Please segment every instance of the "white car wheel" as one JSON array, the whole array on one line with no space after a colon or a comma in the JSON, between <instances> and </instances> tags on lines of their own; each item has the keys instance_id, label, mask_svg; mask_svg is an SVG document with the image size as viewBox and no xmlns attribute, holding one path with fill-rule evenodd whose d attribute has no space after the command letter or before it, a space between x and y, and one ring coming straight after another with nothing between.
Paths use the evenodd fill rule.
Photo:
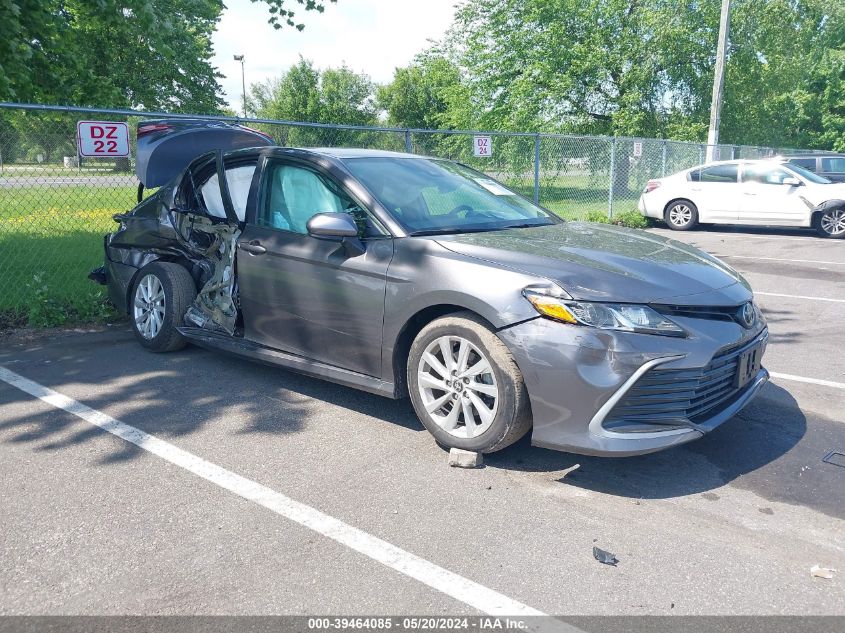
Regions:
<instances>
[{"instance_id":1,"label":"white car wheel","mask_svg":"<svg viewBox=\"0 0 845 633\"><path fill-rule=\"evenodd\" d=\"M817 223L817 230L822 236L840 239L845 237L845 209L839 208L823 212L818 218Z\"/></svg>"},{"instance_id":2,"label":"white car wheel","mask_svg":"<svg viewBox=\"0 0 845 633\"><path fill-rule=\"evenodd\" d=\"M671 203L666 209L664 215L664 219L669 228L676 230L689 230L698 224L698 212L696 207L691 201L685 200L678 200Z\"/></svg>"}]
</instances>

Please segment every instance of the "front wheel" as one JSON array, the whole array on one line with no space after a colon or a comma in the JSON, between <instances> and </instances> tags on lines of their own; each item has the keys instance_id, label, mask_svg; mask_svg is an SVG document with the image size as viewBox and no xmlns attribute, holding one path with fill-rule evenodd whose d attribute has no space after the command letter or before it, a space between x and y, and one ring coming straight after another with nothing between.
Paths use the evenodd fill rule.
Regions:
<instances>
[{"instance_id":1,"label":"front wheel","mask_svg":"<svg viewBox=\"0 0 845 633\"><path fill-rule=\"evenodd\" d=\"M133 288L130 312L134 334L141 345L155 352L164 352L177 350L185 346L186 341L176 328L181 325L184 315L197 294L196 287L192 278L188 271L178 264L165 262L154 262L142 268L137 275Z\"/></svg>"},{"instance_id":2,"label":"front wheel","mask_svg":"<svg viewBox=\"0 0 845 633\"><path fill-rule=\"evenodd\" d=\"M508 349L481 319L470 313L456 313L433 321L418 334L410 350L407 369L410 396L415 410L422 423L441 445L486 453L500 450L521 438L531 426L531 416L527 393L521 373Z\"/></svg>"},{"instance_id":3,"label":"front wheel","mask_svg":"<svg viewBox=\"0 0 845 633\"><path fill-rule=\"evenodd\" d=\"M666 209L664 213L664 220L670 229L682 231L691 229L698 224L698 211L696 205L688 200L678 200L671 203Z\"/></svg>"},{"instance_id":4,"label":"front wheel","mask_svg":"<svg viewBox=\"0 0 845 633\"><path fill-rule=\"evenodd\" d=\"M845 238L845 208L840 207L835 209L826 210L818 214L815 219L815 227L818 233L822 236L837 239Z\"/></svg>"}]
</instances>

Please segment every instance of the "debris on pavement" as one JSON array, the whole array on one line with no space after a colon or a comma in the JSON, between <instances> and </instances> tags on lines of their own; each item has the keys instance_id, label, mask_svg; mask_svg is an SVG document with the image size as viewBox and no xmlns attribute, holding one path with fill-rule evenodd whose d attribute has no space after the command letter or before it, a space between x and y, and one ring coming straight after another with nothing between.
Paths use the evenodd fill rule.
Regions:
<instances>
[{"instance_id":1,"label":"debris on pavement","mask_svg":"<svg viewBox=\"0 0 845 633\"><path fill-rule=\"evenodd\" d=\"M463 468L476 468L483 465L483 457L481 453L455 448L451 448L449 455L449 466Z\"/></svg>"},{"instance_id":2,"label":"debris on pavement","mask_svg":"<svg viewBox=\"0 0 845 633\"><path fill-rule=\"evenodd\" d=\"M611 553L594 546L593 549L593 555L595 559L601 563L608 565L615 566L619 562L615 555Z\"/></svg>"},{"instance_id":3,"label":"debris on pavement","mask_svg":"<svg viewBox=\"0 0 845 633\"><path fill-rule=\"evenodd\" d=\"M561 481L576 470L580 468L580 463L577 463L572 466L564 470L559 478L556 479L556 481Z\"/></svg>"},{"instance_id":4,"label":"debris on pavement","mask_svg":"<svg viewBox=\"0 0 845 633\"><path fill-rule=\"evenodd\" d=\"M821 567L817 564L812 566L810 570L811 576L821 578L828 579L832 579L834 575L837 570L835 569Z\"/></svg>"}]
</instances>

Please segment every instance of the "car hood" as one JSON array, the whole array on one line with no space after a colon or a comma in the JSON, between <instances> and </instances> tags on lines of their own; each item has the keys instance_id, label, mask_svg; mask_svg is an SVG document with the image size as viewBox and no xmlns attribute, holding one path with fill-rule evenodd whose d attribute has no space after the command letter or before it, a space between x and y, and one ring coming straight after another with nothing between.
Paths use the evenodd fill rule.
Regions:
<instances>
[{"instance_id":1,"label":"car hood","mask_svg":"<svg viewBox=\"0 0 845 633\"><path fill-rule=\"evenodd\" d=\"M750 288L741 275L719 260L691 246L643 231L590 223L566 222L549 226L444 236L436 239L445 248L459 254L493 262L507 267L554 281L576 299L641 303L669 303L691 305L736 305L751 298Z\"/></svg>"}]
</instances>

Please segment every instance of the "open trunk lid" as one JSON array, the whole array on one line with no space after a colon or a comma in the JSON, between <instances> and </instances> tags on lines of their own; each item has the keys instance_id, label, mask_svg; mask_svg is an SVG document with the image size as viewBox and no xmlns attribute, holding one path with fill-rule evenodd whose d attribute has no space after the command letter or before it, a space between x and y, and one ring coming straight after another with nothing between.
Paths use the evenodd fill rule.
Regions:
<instances>
[{"instance_id":1,"label":"open trunk lid","mask_svg":"<svg viewBox=\"0 0 845 633\"><path fill-rule=\"evenodd\" d=\"M195 119L175 119L171 120L148 120L140 122L137 130L136 173L144 188L154 188L166 184L183 172L192 160L205 153L217 150L227 151L246 148L275 145L274 141L268 136L258 131L238 125L216 121Z\"/></svg>"}]
</instances>

